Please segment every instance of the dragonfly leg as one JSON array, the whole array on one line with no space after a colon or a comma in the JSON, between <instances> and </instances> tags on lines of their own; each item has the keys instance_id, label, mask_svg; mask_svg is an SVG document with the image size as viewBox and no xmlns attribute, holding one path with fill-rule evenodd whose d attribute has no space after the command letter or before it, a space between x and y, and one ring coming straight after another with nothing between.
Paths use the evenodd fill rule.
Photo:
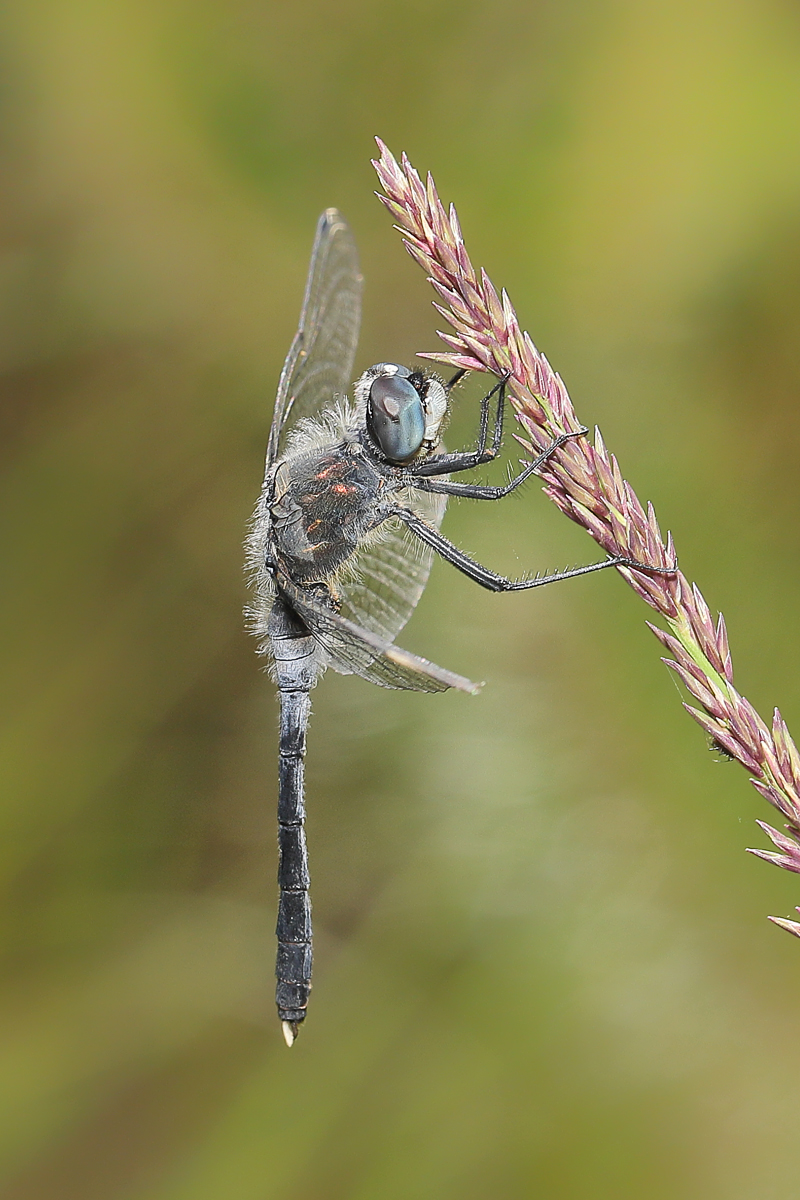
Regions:
<instances>
[{"instance_id":1,"label":"dragonfly leg","mask_svg":"<svg viewBox=\"0 0 800 1200\"><path fill-rule=\"evenodd\" d=\"M610 556L604 561L527 579L512 580L494 572L473 560L435 529L427 524L414 513L406 509L396 508L389 514L401 520L413 534L432 548L444 559L482 587L494 592L501 592L525 590L592 573L612 567L626 567L657 575L674 575L678 567L662 568L640 563L625 556Z\"/></svg>"},{"instance_id":2,"label":"dragonfly leg","mask_svg":"<svg viewBox=\"0 0 800 1200\"><path fill-rule=\"evenodd\" d=\"M505 391L509 375L505 374L491 391L482 398L479 429L476 450L436 455L408 469L408 473L415 477L433 476L471 469L489 462L496 458L499 452L502 440L504 416ZM489 426L489 408L491 399L496 393L498 397L491 446L487 449Z\"/></svg>"},{"instance_id":3,"label":"dragonfly leg","mask_svg":"<svg viewBox=\"0 0 800 1200\"><path fill-rule=\"evenodd\" d=\"M506 485L495 486L445 481L430 480L416 476L412 480L412 486L424 491L473 499L490 500L498 500L508 495L533 475L536 474L558 448L570 439L586 435L589 431L585 426L581 429L561 434L540 454Z\"/></svg>"}]
</instances>

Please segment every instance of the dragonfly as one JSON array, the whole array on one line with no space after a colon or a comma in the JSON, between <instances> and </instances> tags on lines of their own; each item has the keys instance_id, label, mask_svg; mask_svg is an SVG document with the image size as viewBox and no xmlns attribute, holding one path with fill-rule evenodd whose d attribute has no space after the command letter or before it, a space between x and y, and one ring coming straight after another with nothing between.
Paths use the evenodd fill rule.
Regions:
<instances>
[{"instance_id":1,"label":"dragonfly","mask_svg":"<svg viewBox=\"0 0 800 1200\"><path fill-rule=\"evenodd\" d=\"M448 496L500 501L536 473L566 440L587 434L585 427L561 435L501 487L452 480L449 476L491 463L501 452L507 377L501 378L481 401L476 447L448 454L442 443L454 387L466 373L461 370L446 382L433 372L381 361L358 377L348 398L359 333L363 281L353 234L340 212L330 207L319 218L298 327L280 376L268 443L264 481L247 537L247 561L255 595L248 621L270 666L280 699L278 795L278 886L276 1004L286 1044L291 1046L306 1015L312 975L312 925L305 823L304 764L311 691L328 666L386 688L436 693L451 688L474 694L483 686L396 646L395 639L417 606L436 554L481 586L493 592L520 591L616 566L655 570L621 556L559 572L516 580L499 575L466 555L440 532Z\"/></svg>"}]
</instances>

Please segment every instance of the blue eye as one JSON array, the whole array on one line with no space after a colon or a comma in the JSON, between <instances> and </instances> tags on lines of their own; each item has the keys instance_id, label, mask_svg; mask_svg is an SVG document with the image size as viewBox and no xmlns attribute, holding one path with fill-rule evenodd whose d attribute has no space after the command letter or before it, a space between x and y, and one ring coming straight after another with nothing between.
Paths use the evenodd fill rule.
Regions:
<instances>
[{"instance_id":1,"label":"blue eye","mask_svg":"<svg viewBox=\"0 0 800 1200\"><path fill-rule=\"evenodd\" d=\"M367 422L369 432L388 461L395 463L403 463L413 457L421 447L425 432L425 416L420 396L408 379L398 375L377 377L372 384L369 395Z\"/></svg>"}]
</instances>

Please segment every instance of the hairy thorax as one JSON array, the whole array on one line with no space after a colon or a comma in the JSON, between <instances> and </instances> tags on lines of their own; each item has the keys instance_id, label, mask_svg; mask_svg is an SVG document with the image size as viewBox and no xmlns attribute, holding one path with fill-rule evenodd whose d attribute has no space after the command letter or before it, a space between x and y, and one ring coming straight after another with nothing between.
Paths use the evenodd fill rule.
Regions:
<instances>
[{"instance_id":1,"label":"hairy thorax","mask_svg":"<svg viewBox=\"0 0 800 1200\"><path fill-rule=\"evenodd\" d=\"M330 577L347 561L374 526L374 507L383 490L383 481L357 445L344 443L322 450L315 450L281 463L277 469L270 512L275 551L287 574L298 583L321 581Z\"/></svg>"}]
</instances>

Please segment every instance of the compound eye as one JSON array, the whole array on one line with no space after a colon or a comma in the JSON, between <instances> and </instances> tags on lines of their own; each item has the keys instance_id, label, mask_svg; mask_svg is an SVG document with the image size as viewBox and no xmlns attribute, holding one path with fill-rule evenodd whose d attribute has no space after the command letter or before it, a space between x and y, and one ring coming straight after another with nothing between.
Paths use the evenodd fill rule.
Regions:
<instances>
[{"instance_id":1,"label":"compound eye","mask_svg":"<svg viewBox=\"0 0 800 1200\"><path fill-rule=\"evenodd\" d=\"M388 376L383 375L376 378L372 384L369 395L367 418L368 429L386 459L394 463L403 463L413 457L421 447L425 433L425 416L421 398L409 380L398 375Z\"/></svg>"}]
</instances>

